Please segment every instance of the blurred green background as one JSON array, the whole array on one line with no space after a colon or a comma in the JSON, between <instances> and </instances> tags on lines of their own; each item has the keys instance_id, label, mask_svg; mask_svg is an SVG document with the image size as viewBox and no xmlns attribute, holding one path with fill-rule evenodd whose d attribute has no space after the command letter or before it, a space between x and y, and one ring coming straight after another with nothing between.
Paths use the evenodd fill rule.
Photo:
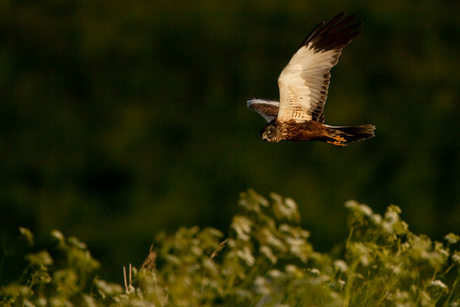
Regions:
<instances>
[{"instance_id":1,"label":"blurred green background","mask_svg":"<svg viewBox=\"0 0 460 307\"><path fill-rule=\"evenodd\" d=\"M296 200L300 208L304 227L311 230L315 249L328 250L346 235L344 202L352 198L367 204L380 214L392 202L403 209L402 217L415 233L425 233L440 239L449 232L460 233L460 34L460 1L383 1L201 0L187 1L171 0L91 1L87 0L9 1L1 1L0 20L0 224L3 249L13 244L20 226L28 227L41 238L55 228L86 242L96 259L102 262L101 277L121 283L123 264L141 265L156 234L163 229L171 233L181 226L212 226L225 231L237 209L238 193L251 187L264 196L273 191ZM357 21L363 21L362 33L345 50L338 65L333 69L325 122L334 125L374 124L377 128L375 138L343 148L317 142L285 142L270 144L261 141L258 132L265 123L263 118L245 107L248 98L278 98L277 77L310 30L321 21L330 19L343 10L358 14ZM14 256L5 263L0 279L3 283L16 272Z\"/></svg>"}]
</instances>

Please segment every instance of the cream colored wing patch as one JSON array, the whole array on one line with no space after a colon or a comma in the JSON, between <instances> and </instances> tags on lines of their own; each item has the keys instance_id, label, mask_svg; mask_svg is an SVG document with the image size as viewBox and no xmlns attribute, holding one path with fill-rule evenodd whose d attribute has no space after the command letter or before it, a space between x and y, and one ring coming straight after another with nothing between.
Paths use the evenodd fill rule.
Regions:
<instances>
[{"instance_id":1,"label":"cream colored wing patch","mask_svg":"<svg viewBox=\"0 0 460 307\"><path fill-rule=\"evenodd\" d=\"M355 16L351 16L341 21L339 20L345 15L342 13L337 16L326 25L322 22L312 31L281 73L278 82L280 93L280 107L278 115L278 120L294 120L298 122L309 120L324 121L323 110L326 101L330 79L330 69L337 64L343 48L356 36L361 32L357 32L349 33L362 24L354 24L344 28Z\"/></svg>"}]
</instances>

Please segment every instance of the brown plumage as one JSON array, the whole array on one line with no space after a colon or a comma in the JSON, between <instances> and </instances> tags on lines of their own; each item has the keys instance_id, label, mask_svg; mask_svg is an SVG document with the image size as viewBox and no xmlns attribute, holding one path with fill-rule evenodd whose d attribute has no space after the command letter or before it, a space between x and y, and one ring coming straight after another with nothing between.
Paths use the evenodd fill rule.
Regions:
<instances>
[{"instance_id":1,"label":"brown plumage","mask_svg":"<svg viewBox=\"0 0 460 307\"><path fill-rule=\"evenodd\" d=\"M310 141L317 140L340 146L345 146L350 142L360 141L374 136L375 127L371 125L351 126L331 126L323 124L324 120L324 105L326 101L330 78L330 69L337 64L343 48L350 43L351 40L362 32L352 32L363 23L348 25L355 15L349 17L341 21L345 11L331 20L328 24L320 23L307 37L281 73L278 80L280 91L280 101L261 99L253 99L248 101L248 107L262 115L269 122L260 132L263 140L271 142L278 142L282 140L299 141Z\"/></svg>"},{"instance_id":2,"label":"brown plumage","mask_svg":"<svg viewBox=\"0 0 460 307\"><path fill-rule=\"evenodd\" d=\"M269 142L276 143L282 140L295 141L321 141L340 146L346 146L348 142L353 142L363 140L374 136L374 132L375 127L373 125L347 126L340 127L325 125L316 121L306 121L302 123L298 123L293 120L283 121L273 120L262 128L260 132L262 139Z\"/></svg>"}]
</instances>

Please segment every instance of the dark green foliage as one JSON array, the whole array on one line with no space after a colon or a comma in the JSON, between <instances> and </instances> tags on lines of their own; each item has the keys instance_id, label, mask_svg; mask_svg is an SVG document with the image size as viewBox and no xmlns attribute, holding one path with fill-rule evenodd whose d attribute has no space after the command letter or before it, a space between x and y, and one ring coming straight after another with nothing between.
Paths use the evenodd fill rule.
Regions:
<instances>
[{"instance_id":1,"label":"dark green foliage","mask_svg":"<svg viewBox=\"0 0 460 307\"><path fill-rule=\"evenodd\" d=\"M6 306L67 306L72 303L81 306L313 306L457 306L460 302L460 253L450 249L460 238L452 233L445 237L446 243L434 242L426 236L418 236L408 230L408 225L400 219L400 208L391 205L383 216L373 213L369 207L353 201L347 203L350 231L343 257L316 252L308 240L310 233L299 226L300 218L296 203L291 199L272 194L270 201L250 190L242 194L239 203L242 211L233 218L228 236L213 228L181 228L172 237L163 233L157 236L153 249L140 269L130 268L125 274L125 288L96 278L90 287L87 282L99 265L90 255L85 245L74 238L64 239L60 232L52 231L52 247L48 250L25 255L29 264L24 273L24 280L0 288L2 304ZM30 238L31 234L23 228L23 232Z\"/></svg>"},{"instance_id":2,"label":"dark green foliage","mask_svg":"<svg viewBox=\"0 0 460 307\"><path fill-rule=\"evenodd\" d=\"M94 277L94 271L101 266L96 260L92 258L85 244L73 237L65 239L61 232L54 230L51 234L49 251L45 250L28 254L24 258L28 262L19 281L11 283L7 286L1 288L1 296L0 303L5 306L21 306L34 304L40 306L49 304L52 306L65 306L71 303L81 303L86 297L84 293L92 286L88 284ZM21 233L31 241L32 235L27 229L21 228Z\"/></svg>"}]
</instances>

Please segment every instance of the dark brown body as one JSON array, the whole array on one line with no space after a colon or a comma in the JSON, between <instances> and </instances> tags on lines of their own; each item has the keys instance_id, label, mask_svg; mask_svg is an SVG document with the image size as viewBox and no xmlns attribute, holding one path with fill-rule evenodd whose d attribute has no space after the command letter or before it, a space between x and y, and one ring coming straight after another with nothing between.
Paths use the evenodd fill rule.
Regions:
<instances>
[{"instance_id":1,"label":"dark brown body","mask_svg":"<svg viewBox=\"0 0 460 307\"><path fill-rule=\"evenodd\" d=\"M372 125L337 127L326 125L316 121L307 121L299 123L293 120L283 121L279 121L275 119L262 128L260 132L262 139L271 142L278 142L283 140L296 141L322 141L339 146L346 146L348 142L360 141L374 136L375 127Z\"/></svg>"},{"instance_id":2,"label":"dark brown body","mask_svg":"<svg viewBox=\"0 0 460 307\"><path fill-rule=\"evenodd\" d=\"M303 123L297 123L292 120L285 122L277 122L277 126L280 132L284 133L285 140L296 141L304 141L321 140L325 140L331 132L329 128L323 124L315 121L307 121Z\"/></svg>"}]
</instances>

